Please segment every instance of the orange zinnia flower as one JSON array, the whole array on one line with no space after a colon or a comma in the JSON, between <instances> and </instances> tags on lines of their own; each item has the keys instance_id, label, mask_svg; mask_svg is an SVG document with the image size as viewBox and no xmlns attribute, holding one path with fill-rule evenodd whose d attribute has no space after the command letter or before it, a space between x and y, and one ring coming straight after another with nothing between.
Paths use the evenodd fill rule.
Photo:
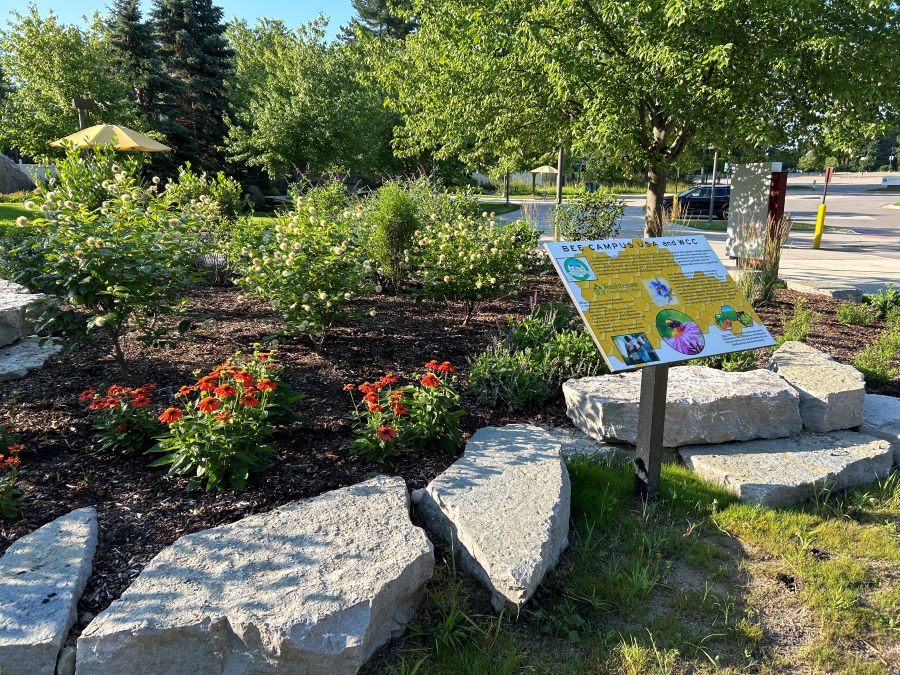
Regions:
<instances>
[{"instance_id":1,"label":"orange zinnia flower","mask_svg":"<svg viewBox=\"0 0 900 675\"><path fill-rule=\"evenodd\" d=\"M228 422L232 416L230 412L224 411L215 415L215 419L222 422Z\"/></svg>"},{"instance_id":2,"label":"orange zinnia flower","mask_svg":"<svg viewBox=\"0 0 900 675\"><path fill-rule=\"evenodd\" d=\"M147 407L150 403L150 399L145 396L134 396L131 402L131 406L135 408L142 408Z\"/></svg>"},{"instance_id":3,"label":"orange zinnia flower","mask_svg":"<svg viewBox=\"0 0 900 675\"><path fill-rule=\"evenodd\" d=\"M239 382L246 387L251 387L255 384L253 376L245 370L241 370L233 375L234 379Z\"/></svg>"},{"instance_id":4,"label":"orange zinnia flower","mask_svg":"<svg viewBox=\"0 0 900 675\"><path fill-rule=\"evenodd\" d=\"M425 363L424 367L429 370L433 370L437 369L439 364L436 360L437 359L432 359L432 360L426 363Z\"/></svg>"},{"instance_id":5,"label":"orange zinnia flower","mask_svg":"<svg viewBox=\"0 0 900 675\"><path fill-rule=\"evenodd\" d=\"M19 466L21 462L19 458L17 457L10 457L6 459L6 464L10 466Z\"/></svg>"},{"instance_id":6,"label":"orange zinnia flower","mask_svg":"<svg viewBox=\"0 0 900 675\"><path fill-rule=\"evenodd\" d=\"M195 391L195 386L189 386L185 385L180 388L176 395L176 396L181 397L185 396Z\"/></svg>"},{"instance_id":7,"label":"orange zinnia flower","mask_svg":"<svg viewBox=\"0 0 900 675\"><path fill-rule=\"evenodd\" d=\"M131 393L132 389L122 387L118 385L111 385L107 390L108 396L113 396L117 397Z\"/></svg>"},{"instance_id":8,"label":"orange zinnia flower","mask_svg":"<svg viewBox=\"0 0 900 675\"><path fill-rule=\"evenodd\" d=\"M440 380L431 373L427 373L421 380L421 384L426 387L436 387L441 384Z\"/></svg>"},{"instance_id":9,"label":"orange zinnia flower","mask_svg":"<svg viewBox=\"0 0 900 675\"><path fill-rule=\"evenodd\" d=\"M218 399L210 397L205 397L198 403L198 411L209 413L213 412L221 407L221 403Z\"/></svg>"},{"instance_id":10,"label":"orange zinnia flower","mask_svg":"<svg viewBox=\"0 0 900 675\"><path fill-rule=\"evenodd\" d=\"M263 362L269 360L271 353L262 352L257 355L257 361L259 362Z\"/></svg>"},{"instance_id":11,"label":"orange zinnia flower","mask_svg":"<svg viewBox=\"0 0 900 675\"><path fill-rule=\"evenodd\" d=\"M102 397L94 400L89 404L89 409L94 410L107 410L116 408L118 404L118 400L111 397Z\"/></svg>"},{"instance_id":12,"label":"orange zinnia flower","mask_svg":"<svg viewBox=\"0 0 900 675\"><path fill-rule=\"evenodd\" d=\"M25 449L25 444L14 444L9 446L8 451L10 455L15 455Z\"/></svg>"},{"instance_id":13,"label":"orange zinnia flower","mask_svg":"<svg viewBox=\"0 0 900 675\"><path fill-rule=\"evenodd\" d=\"M210 376L204 376L199 379L196 386L198 387L200 391L211 391L215 389L218 385L214 378Z\"/></svg>"},{"instance_id":14,"label":"orange zinnia flower","mask_svg":"<svg viewBox=\"0 0 900 675\"><path fill-rule=\"evenodd\" d=\"M398 379L392 373L388 373L377 382L381 386L385 386L398 383Z\"/></svg>"},{"instance_id":15,"label":"orange zinnia flower","mask_svg":"<svg viewBox=\"0 0 900 675\"><path fill-rule=\"evenodd\" d=\"M145 393L146 394L153 391L157 389L157 384L147 383L135 389L135 392Z\"/></svg>"},{"instance_id":16,"label":"orange zinnia flower","mask_svg":"<svg viewBox=\"0 0 900 675\"><path fill-rule=\"evenodd\" d=\"M97 392L92 389L87 389L79 395L78 400L83 402L92 400L96 396Z\"/></svg>"},{"instance_id":17,"label":"orange zinnia flower","mask_svg":"<svg viewBox=\"0 0 900 675\"><path fill-rule=\"evenodd\" d=\"M173 407L169 407L157 417L160 421L166 424L170 424L178 421L183 417L183 413L180 409Z\"/></svg>"},{"instance_id":18,"label":"orange zinnia flower","mask_svg":"<svg viewBox=\"0 0 900 675\"><path fill-rule=\"evenodd\" d=\"M399 416L409 413L408 409L404 407L401 401L397 400L392 402L391 406L394 414Z\"/></svg>"},{"instance_id":19,"label":"orange zinnia flower","mask_svg":"<svg viewBox=\"0 0 900 675\"><path fill-rule=\"evenodd\" d=\"M379 403L379 397L375 392L370 392L363 397L363 400L368 403Z\"/></svg>"},{"instance_id":20,"label":"orange zinnia flower","mask_svg":"<svg viewBox=\"0 0 900 675\"><path fill-rule=\"evenodd\" d=\"M265 378L260 380L256 385L259 390L275 390L278 385L269 378Z\"/></svg>"},{"instance_id":21,"label":"orange zinnia flower","mask_svg":"<svg viewBox=\"0 0 900 675\"><path fill-rule=\"evenodd\" d=\"M443 362L435 368L440 372L451 372L451 373L455 371L455 367L448 361Z\"/></svg>"},{"instance_id":22,"label":"orange zinnia flower","mask_svg":"<svg viewBox=\"0 0 900 675\"><path fill-rule=\"evenodd\" d=\"M217 387L214 391L215 395L221 398L227 398L233 396L237 391L235 387L229 384L224 384Z\"/></svg>"},{"instance_id":23,"label":"orange zinnia flower","mask_svg":"<svg viewBox=\"0 0 900 675\"><path fill-rule=\"evenodd\" d=\"M374 413L383 411L382 410L382 406L376 403L369 403L368 405L369 411Z\"/></svg>"},{"instance_id":24,"label":"orange zinnia flower","mask_svg":"<svg viewBox=\"0 0 900 675\"><path fill-rule=\"evenodd\" d=\"M353 391L356 387L356 385L352 384L353 383L343 384L343 390L346 391Z\"/></svg>"},{"instance_id":25,"label":"orange zinnia flower","mask_svg":"<svg viewBox=\"0 0 900 675\"><path fill-rule=\"evenodd\" d=\"M240 403L248 407L255 407L259 404L259 400L255 396L251 396L247 395L249 396L244 396L240 398Z\"/></svg>"},{"instance_id":26,"label":"orange zinnia flower","mask_svg":"<svg viewBox=\"0 0 900 675\"><path fill-rule=\"evenodd\" d=\"M387 443L392 441L398 436L397 432L394 428L389 425L382 425L378 427L376 433L377 437L383 442Z\"/></svg>"}]
</instances>

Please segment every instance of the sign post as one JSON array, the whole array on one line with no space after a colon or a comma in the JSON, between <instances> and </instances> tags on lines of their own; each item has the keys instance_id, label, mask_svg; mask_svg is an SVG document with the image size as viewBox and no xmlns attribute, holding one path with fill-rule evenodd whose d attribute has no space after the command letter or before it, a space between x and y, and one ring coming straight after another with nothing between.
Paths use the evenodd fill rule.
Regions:
<instances>
[{"instance_id":1,"label":"sign post","mask_svg":"<svg viewBox=\"0 0 900 675\"><path fill-rule=\"evenodd\" d=\"M771 346L775 342L703 236L688 236L547 243L545 246L559 275L612 373L642 368L635 466L636 493L651 501L658 496L664 441L666 396L669 365L692 359Z\"/></svg>"}]
</instances>

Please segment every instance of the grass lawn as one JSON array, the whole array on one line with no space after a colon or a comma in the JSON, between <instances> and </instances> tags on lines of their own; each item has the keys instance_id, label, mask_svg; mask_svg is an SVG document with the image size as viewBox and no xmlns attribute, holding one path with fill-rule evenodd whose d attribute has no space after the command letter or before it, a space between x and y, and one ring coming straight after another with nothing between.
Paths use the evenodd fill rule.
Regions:
<instances>
[{"instance_id":1,"label":"grass lawn","mask_svg":"<svg viewBox=\"0 0 900 675\"><path fill-rule=\"evenodd\" d=\"M708 221L704 219L691 219L687 220L681 220L674 223L680 226L707 231L723 232L727 231L728 223L726 220L718 220ZM815 225L808 223L794 223L791 228L792 231L805 232L811 232L815 231ZM846 228L830 226L826 224L824 229L836 232L849 232Z\"/></svg>"},{"instance_id":2,"label":"grass lawn","mask_svg":"<svg viewBox=\"0 0 900 675\"><path fill-rule=\"evenodd\" d=\"M900 549L896 535L900 513L900 474L896 473L882 483L839 494L822 493L809 505L781 510L737 504L730 495L674 465L664 466L661 502L648 507L632 496L633 475L630 466L583 460L571 461L573 530L567 552L519 617L493 615L487 603L488 593L457 568L448 549L437 549L437 568L421 610L408 634L367 668L366 673L472 674L555 673L608 673L809 672L886 673L899 663Z\"/></svg>"},{"instance_id":3,"label":"grass lawn","mask_svg":"<svg viewBox=\"0 0 900 675\"><path fill-rule=\"evenodd\" d=\"M0 229L4 229L13 226L18 217L24 215L29 215L29 211L20 203L0 203Z\"/></svg>"},{"instance_id":4,"label":"grass lawn","mask_svg":"<svg viewBox=\"0 0 900 675\"><path fill-rule=\"evenodd\" d=\"M502 215L514 212L520 210L520 205L515 203L506 204L504 201L484 201L479 203L483 210L487 212L492 212L496 215Z\"/></svg>"}]
</instances>

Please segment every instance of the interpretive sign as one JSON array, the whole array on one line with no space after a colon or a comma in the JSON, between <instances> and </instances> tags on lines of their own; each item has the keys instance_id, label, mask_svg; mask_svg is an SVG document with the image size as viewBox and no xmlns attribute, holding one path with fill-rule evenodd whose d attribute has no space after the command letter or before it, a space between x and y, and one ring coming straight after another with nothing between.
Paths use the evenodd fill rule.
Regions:
<instances>
[{"instance_id":1,"label":"interpretive sign","mask_svg":"<svg viewBox=\"0 0 900 675\"><path fill-rule=\"evenodd\" d=\"M546 247L560 276L611 370L614 372L775 345L773 339L703 236L690 235L630 240L625 239L547 243Z\"/></svg>"}]
</instances>

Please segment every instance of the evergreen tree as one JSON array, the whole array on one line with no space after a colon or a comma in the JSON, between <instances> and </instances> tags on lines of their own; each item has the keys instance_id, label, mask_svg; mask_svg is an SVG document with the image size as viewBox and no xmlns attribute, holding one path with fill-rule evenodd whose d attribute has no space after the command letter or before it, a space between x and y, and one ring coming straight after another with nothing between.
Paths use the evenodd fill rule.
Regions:
<instances>
[{"instance_id":1,"label":"evergreen tree","mask_svg":"<svg viewBox=\"0 0 900 675\"><path fill-rule=\"evenodd\" d=\"M408 0L352 0L352 4L359 17L353 19L352 23L360 27L367 33L374 36L401 39L415 30L417 26L416 20L410 17L412 3ZM352 30L345 30L345 35L351 35Z\"/></svg>"},{"instance_id":2,"label":"evergreen tree","mask_svg":"<svg viewBox=\"0 0 900 675\"><path fill-rule=\"evenodd\" d=\"M221 154L219 150L227 131L224 119L227 105L223 84L231 73L233 53L225 37L226 26L222 23L223 11L209 0L155 0L151 13L153 27L163 67L172 81L172 86L161 95L162 105L161 114L173 127L168 137L173 149L172 158L179 164L189 160L195 168L208 171L221 169Z\"/></svg>"}]
</instances>

